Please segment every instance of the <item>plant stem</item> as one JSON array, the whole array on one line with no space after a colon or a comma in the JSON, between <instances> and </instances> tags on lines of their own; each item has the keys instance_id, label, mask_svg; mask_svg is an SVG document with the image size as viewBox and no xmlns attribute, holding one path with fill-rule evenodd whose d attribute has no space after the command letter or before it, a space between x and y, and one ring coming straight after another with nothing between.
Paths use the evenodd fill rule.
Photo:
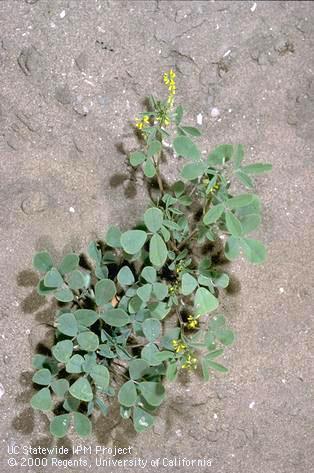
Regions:
<instances>
[{"instance_id":1,"label":"plant stem","mask_svg":"<svg viewBox=\"0 0 314 473\"><path fill-rule=\"evenodd\" d=\"M180 250L193 236L197 233L198 229L197 226L190 234L187 238L186 238L178 245L177 249Z\"/></svg>"}]
</instances>

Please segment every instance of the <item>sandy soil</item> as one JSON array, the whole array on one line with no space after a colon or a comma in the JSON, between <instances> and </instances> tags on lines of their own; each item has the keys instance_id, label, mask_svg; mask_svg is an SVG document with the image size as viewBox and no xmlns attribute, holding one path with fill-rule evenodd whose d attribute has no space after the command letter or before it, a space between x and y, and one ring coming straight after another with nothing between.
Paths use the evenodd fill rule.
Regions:
<instances>
[{"instance_id":1,"label":"sandy soil","mask_svg":"<svg viewBox=\"0 0 314 473\"><path fill-rule=\"evenodd\" d=\"M233 290L221 295L224 310L237 334L237 341L224 360L231 372L226 376L217 376L206 385L195 376L169 388L168 400L153 431L137 437L129 424L118 424L113 416L96 421L94 437L84 445L133 446L133 453L119 458L211 458L212 466L192 470L227 473L309 473L313 467L313 345L311 300L313 296L313 273L311 263L313 235L312 151L314 131L314 11L312 2L117 1L105 0L1 0L0 5L0 146L1 184L0 188L1 330L1 472L65 471L62 466L8 466L8 445L54 445L47 432L47 419L30 408L31 386L31 359L36 343L45 335L42 323L52 320L54 309L34 292L36 276L31 267L32 256L36 249L48 248L57 258L70 248L81 252L92 238L101 237L110 223L117 223L126 228L136 222L148 200L141 176L130 174L125 155L135 144L130 124L143 105L143 98L152 91L162 92L161 73L171 66L177 70L179 97L186 104L190 124L202 113L205 149L224 142L246 144L247 162L261 160L273 163L273 173L258 180L257 190L264 201L264 220L259 235L269 246L268 263L261 267L249 266L241 260L227 268L234 277ZM94 453L83 456L94 471L143 471L139 468L96 467ZM154 471L192 471L188 466L164 467ZM177 163L169 162L164 169L169 182ZM70 436L57 445L77 445L80 440ZM67 467L75 473L87 471L89 467ZM23 454L12 456L20 462ZM220 110L214 118L213 108Z\"/></svg>"}]
</instances>

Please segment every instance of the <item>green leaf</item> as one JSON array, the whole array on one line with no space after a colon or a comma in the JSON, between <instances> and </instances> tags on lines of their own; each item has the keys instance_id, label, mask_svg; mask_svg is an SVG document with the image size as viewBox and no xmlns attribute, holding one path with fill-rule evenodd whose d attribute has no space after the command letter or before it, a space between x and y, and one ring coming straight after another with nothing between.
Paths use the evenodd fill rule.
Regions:
<instances>
[{"instance_id":1,"label":"green leaf","mask_svg":"<svg viewBox=\"0 0 314 473\"><path fill-rule=\"evenodd\" d=\"M156 318L159 320L161 320L166 317L166 316L170 311L171 308L169 307L167 303L163 302L156 302L152 303L149 303L148 305L148 309L150 310L152 318Z\"/></svg>"},{"instance_id":2,"label":"green leaf","mask_svg":"<svg viewBox=\"0 0 314 473\"><path fill-rule=\"evenodd\" d=\"M84 331L86 332L81 332L77 337L77 341L81 349L90 352L97 350L97 349L99 345L99 340L98 336L94 333L90 331Z\"/></svg>"},{"instance_id":3,"label":"green leaf","mask_svg":"<svg viewBox=\"0 0 314 473\"><path fill-rule=\"evenodd\" d=\"M95 241L91 241L88 246L87 252L89 257L93 259L97 264L100 264L102 259L102 256L101 251L98 247L96 242Z\"/></svg>"},{"instance_id":4,"label":"green leaf","mask_svg":"<svg viewBox=\"0 0 314 473\"><path fill-rule=\"evenodd\" d=\"M261 218L260 215L256 214L249 214L251 215L246 215L240 219L243 231L244 236L245 235L255 230L259 226L261 222Z\"/></svg>"},{"instance_id":5,"label":"green leaf","mask_svg":"<svg viewBox=\"0 0 314 473\"><path fill-rule=\"evenodd\" d=\"M244 148L242 144L238 144L240 145L235 146L235 150L233 155L233 159L235 164L235 167L236 169L240 167L241 163L244 158Z\"/></svg>"},{"instance_id":6,"label":"green leaf","mask_svg":"<svg viewBox=\"0 0 314 473\"><path fill-rule=\"evenodd\" d=\"M72 291L68 288L59 288L54 294L55 297L58 301L66 303L66 302L70 302L72 301L74 297Z\"/></svg>"},{"instance_id":7,"label":"green leaf","mask_svg":"<svg viewBox=\"0 0 314 473\"><path fill-rule=\"evenodd\" d=\"M108 415L109 410L108 406L104 403L102 399L98 398L95 399L95 404L98 406L101 411L103 415Z\"/></svg>"},{"instance_id":8,"label":"green leaf","mask_svg":"<svg viewBox=\"0 0 314 473\"><path fill-rule=\"evenodd\" d=\"M229 370L222 365L212 361L208 359L206 359L206 361L207 367L220 372L225 373Z\"/></svg>"},{"instance_id":9,"label":"green leaf","mask_svg":"<svg viewBox=\"0 0 314 473\"><path fill-rule=\"evenodd\" d=\"M76 354L72 356L66 364L66 371L69 373L79 373L83 371L83 367L84 359L81 355L77 354Z\"/></svg>"},{"instance_id":10,"label":"green leaf","mask_svg":"<svg viewBox=\"0 0 314 473\"><path fill-rule=\"evenodd\" d=\"M197 289L194 302L195 304L195 308L197 312L197 315L204 315L214 310L218 307L218 302L217 298L212 295L206 288L201 287Z\"/></svg>"},{"instance_id":11,"label":"green leaf","mask_svg":"<svg viewBox=\"0 0 314 473\"><path fill-rule=\"evenodd\" d=\"M79 412L75 412L74 415L74 426L75 430L79 436L84 437L90 436L92 428L91 423L87 416Z\"/></svg>"},{"instance_id":12,"label":"green leaf","mask_svg":"<svg viewBox=\"0 0 314 473\"><path fill-rule=\"evenodd\" d=\"M88 402L92 400L93 398L93 393L90 384L86 378L82 377L81 377L73 383L70 387L69 391L70 393L73 397L82 401Z\"/></svg>"},{"instance_id":13,"label":"green leaf","mask_svg":"<svg viewBox=\"0 0 314 473\"><path fill-rule=\"evenodd\" d=\"M240 244L242 248L244 255L250 263L260 264L264 262L266 258L267 254L265 246L259 241L254 239L252 239L244 238L240 240Z\"/></svg>"},{"instance_id":14,"label":"green leaf","mask_svg":"<svg viewBox=\"0 0 314 473\"><path fill-rule=\"evenodd\" d=\"M139 384L139 386L141 393L144 398L150 405L155 406L159 406L163 401L165 397L165 389L161 382L148 382L144 381Z\"/></svg>"},{"instance_id":15,"label":"green leaf","mask_svg":"<svg viewBox=\"0 0 314 473\"><path fill-rule=\"evenodd\" d=\"M229 211L225 213L226 226L229 232L234 236L241 236L243 231L242 226L240 221L233 213Z\"/></svg>"},{"instance_id":16,"label":"green leaf","mask_svg":"<svg viewBox=\"0 0 314 473\"><path fill-rule=\"evenodd\" d=\"M75 270L78 267L79 263L79 257L76 253L72 253L65 256L62 261L58 268L61 274L63 275L70 272Z\"/></svg>"},{"instance_id":17,"label":"green leaf","mask_svg":"<svg viewBox=\"0 0 314 473\"><path fill-rule=\"evenodd\" d=\"M116 289L115 285L113 281L109 279L103 279L99 281L98 281L95 286L95 294L96 304L99 306L105 305L106 303L111 302L112 298L114 297L116 293Z\"/></svg>"},{"instance_id":18,"label":"green leaf","mask_svg":"<svg viewBox=\"0 0 314 473\"><path fill-rule=\"evenodd\" d=\"M63 404L64 409L68 411L69 412L73 412L78 410L81 402L77 399L73 397L69 394L67 394L67 398L65 400Z\"/></svg>"},{"instance_id":19,"label":"green leaf","mask_svg":"<svg viewBox=\"0 0 314 473\"><path fill-rule=\"evenodd\" d=\"M156 298L160 301L164 300L167 297L168 293L168 287L166 284L157 282L153 284L153 293Z\"/></svg>"},{"instance_id":20,"label":"green leaf","mask_svg":"<svg viewBox=\"0 0 314 473\"><path fill-rule=\"evenodd\" d=\"M227 346L231 345L234 341L234 334L232 330L225 328L221 328L215 331L215 335L218 339L223 345Z\"/></svg>"},{"instance_id":21,"label":"green leaf","mask_svg":"<svg viewBox=\"0 0 314 473\"><path fill-rule=\"evenodd\" d=\"M163 212L159 209L155 207L151 208L149 208L144 214L144 222L149 231L156 233L161 227L163 223Z\"/></svg>"},{"instance_id":22,"label":"green leaf","mask_svg":"<svg viewBox=\"0 0 314 473\"><path fill-rule=\"evenodd\" d=\"M181 129L185 132L192 136L197 137L201 136L202 134L200 130L194 127L188 126L181 126Z\"/></svg>"},{"instance_id":23,"label":"green leaf","mask_svg":"<svg viewBox=\"0 0 314 473\"><path fill-rule=\"evenodd\" d=\"M239 255L240 254L240 250L239 239L232 236L229 236L226 242L225 247L225 257L231 261L235 260Z\"/></svg>"},{"instance_id":24,"label":"green leaf","mask_svg":"<svg viewBox=\"0 0 314 473\"><path fill-rule=\"evenodd\" d=\"M145 372L149 366L149 364L143 359L134 359L129 362L129 371L130 377L134 380L140 379L144 376Z\"/></svg>"},{"instance_id":25,"label":"green leaf","mask_svg":"<svg viewBox=\"0 0 314 473\"><path fill-rule=\"evenodd\" d=\"M181 171L181 176L186 179L189 180L193 180L203 175L207 168L207 165L204 163L191 163L186 165L185 165Z\"/></svg>"},{"instance_id":26,"label":"green leaf","mask_svg":"<svg viewBox=\"0 0 314 473\"><path fill-rule=\"evenodd\" d=\"M224 273L220 273L218 272L214 274L213 274L212 278L215 286L220 288L224 288L228 287L230 280L228 274Z\"/></svg>"},{"instance_id":27,"label":"green leaf","mask_svg":"<svg viewBox=\"0 0 314 473\"><path fill-rule=\"evenodd\" d=\"M183 295L188 295L194 292L194 291L198 285L197 281L193 276L188 273L184 273L182 277L181 284L181 291Z\"/></svg>"},{"instance_id":28,"label":"green leaf","mask_svg":"<svg viewBox=\"0 0 314 473\"><path fill-rule=\"evenodd\" d=\"M226 202L229 208L233 209L237 209L243 207L244 207L252 203L254 199L254 195L252 194L242 194L228 199L227 202Z\"/></svg>"},{"instance_id":29,"label":"green leaf","mask_svg":"<svg viewBox=\"0 0 314 473\"><path fill-rule=\"evenodd\" d=\"M209 225L216 222L221 216L224 210L224 206L223 204L219 204L214 206L204 215L203 219L203 223L206 225Z\"/></svg>"},{"instance_id":30,"label":"green leaf","mask_svg":"<svg viewBox=\"0 0 314 473\"><path fill-rule=\"evenodd\" d=\"M141 164L145 161L146 157L144 153L139 151L134 151L136 152L132 152L129 156L130 164L134 167L136 167Z\"/></svg>"},{"instance_id":31,"label":"green leaf","mask_svg":"<svg viewBox=\"0 0 314 473\"><path fill-rule=\"evenodd\" d=\"M161 324L159 320L157 319L150 318L143 321L142 328L143 332L147 340L151 342L155 340L160 336L161 332Z\"/></svg>"},{"instance_id":32,"label":"green leaf","mask_svg":"<svg viewBox=\"0 0 314 473\"><path fill-rule=\"evenodd\" d=\"M57 343L57 344L52 347L52 353L55 358L60 362L65 363L69 360L72 354L73 349L73 345L72 341L68 340L64 340Z\"/></svg>"},{"instance_id":33,"label":"green leaf","mask_svg":"<svg viewBox=\"0 0 314 473\"><path fill-rule=\"evenodd\" d=\"M132 411L132 409L130 408L128 408L122 405L120 405L120 415L123 419L127 419L131 417Z\"/></svg>"},{"instance_id":34,"label":"green leaf","mask_svg":"<svg viewBox=\"0 0 314 473\"><path fill-rule=\"evenodd\" d=\"M141 230L130 230L128 231L123 233L121 237L121 243L123 250L127 253L132 255L138 253L144 245L146 241L147 237L147 233Z\"/></svg>"},{"instance_id":35,"label":"green leaf","mask_svg":"<svg viewBox=\"0 0 314 473\"><path fill-rule=\"evenodd\" d=\"M167 247L164 241L160 235L156 234L154 234L150 241L149 250L149 257L152 264L158 268L164 265L164 264L167 259L168 253Z\"/></svg>"},{"instance_id":36,"label":"green leaf","mask_svg":"<svg viewBox=\"0 0 314 473\"><path fill-rule=\"evenodd\" d=\"M50 425L50 432L53 436L57 438L61 438L65 436L67 434L70 424L70 415L68 414L63 414L61 415L56 416L51 420Z\"/></svg>"},{"instance_id":37,"label":"green leaf","mask_svg":"<svg viewBox=\"0 0 314 473\"><path fill-rule=\"evenodd\" d=\"M37 288L37 293L42 296L46 296L55 292L55 288L47 288L44 284L44 279L41 279L38 284L36 290Z\"/></svg>"},{"instance_id":38,"label":"green leaf","mask_svg":"<svg viewBox=\"0 0 314 473\"><path fill-rule=\"evenodd\" d=\"M54 392L57 396L57 397L61 399L64 398L65 393L69 390L69 384L68 380L64 379L56 379L51 383L51 387Z\"/></svg>"},{"instance_id":39,"label":"green leaf","mask_svg":"<svg viewBox=\"0 0 314 473\"><path fill-rule=\"evenodd\" d=\"M128 266L123 266L119 271L117 277L119 283L123 286L128 285L132 285L134 282L135 281L134 276L132 272Z\"/></svg>"},{"instance_id":40,"label":"green leaf","mask_svg":"<svg viewBox=\"0 0 314 473\"><path fill-rule=\"evenodd\" d=\"M150 283L154 283L156 281L157 273L155 268L150 266L145 266L141 273L141 277Z\"/></svg>"},{"instance_id":41,"label":"green leaf","mask_svg":"<svg viewBox=\"0 0 314 473\"><path fill-rule=\"evenodd\" d=\"M45 387L32 396L31 401L31 405L33 409L37 409L43 411L48 411L52 409L53 405L51 394L49 388Z\"/></svg>"},{"instance_id":42,"label":"green leaf","mask_svg":"<svg viewBox=\"0 0 314 473\"><path fill-rule=\"evenodd\" d=\"M152 285L150 284L145 284L137 289L137 294L143 302L148 302L151 296L152 290Z\"/></svg>"},{"instance_id":43,"label":"green leaf","mask_svg":"<svg viewBox=\"0 0 314 473\"><path fill-rule=\"evenodd\" d=\"M39 369L43 368L46 361L47 361L47 357L45 355L39 354L37 354L32 357L32 367L38 369Z\"/></svg>"},{"instance_id":44,"label":"green leaf","mask_svg":"<svg viewBox=\"0 0 314 473\"><path fill-rule=\"evenodd\" d=\"M76 290L81 289L85 286L85 279L83 273L79 270L73 270L75 271L71 272L67 278L68 286L69 284L70 289Z\"/></svg>"},{"instance_id":45,"label":"green leaf","mask_svg":"<svg viewBox=\"0 0 314 473\"><path fill-rule=\"evenodd\" d=\"M203 378L206 383L209 379L209 374L208 370L207 359L203 358L201 358L201 365Z\"/></svg>"},{"instance_id":46,"label":"green leaf","mask_svg":"<svg viewBox=\"0 0 314 473\"><path fill-rule=\"evenodd\" d=\"M161 150L161 145L160 141L155 140L150 143L150 144L147 151L147 155L149 158L154 156L160 152Z\"/></svg>"},{"instance_id":47,"label":"green leaf","mask_svg":"<svg viewBox=\"0 0 314 473\"><path fill-rule=\"evenodd\" d=\"M167 366L166 373L166 379L171 382L172 380L173 382L176 378L178 370L177 369L177 365L175 361L171 362L169 362Z\"/></svg>"},{"instance_id":48,"label":"green leaf","mask_svg":"<svg viewBox=\"0 0 314 473\"><path fill-rule=\"evenodd\" d=\"M107 310L103 315L102 313L101 317L107 324L112 326L115 327L121 327L126 325L130 322L130 318L127 313L123 310L119 308L115 308Z\"/></svg>"},{"instance_id":49,"label":"green leaf","mask_svg":"<svg viewBox=\"0 0 314 473\"><path fill-rule=\"evenodd\" d=\"M215 350L211 352L206 355L206 359L214 359L220 356L224 353L224 349L218 349L216 350Z\"/></svg>"},{"instance_id":50,"label":"green leaf","mask_svg":"<svg viewBox=\"0 0 314 473\"><path fill-rule=\"evenodd\" d=\"M49 270L45 276L44 281L45 286L47 287L56 288L60 288L63 284L64 282L62 277L58 270L55 268L53 268Z\"/></svg>"},{"instance_id":51,"label":"green leaf","mask_svg":"<svg viewBox=\"0 0 314 473\"><path fill-rule=\"evenodd\" d=\"M141 308L143 305L143 301L136 295L130 299L128 307L128 310L130 314L134 314L138 312Z\"/></svg>"},{"instance_id":52,"label":"green leaf","mask_svg":"<svg viewBox=\"0 0 314 473\"><path fill-rule=\"evenodd\" d=\"M93 352L86 353L84 356L84 362L82 366L84 372L89 374L92 369L96 366L96 362L97 358L95 351L91 351Z\"/></svg>"},{"instance_id":53,"label":"green leaf","mask_svg":"<svg viewBox=\"0 0 314 473\"><path fill-rule=\"evenodd\" d=\"M253 182L249 176L244 172L240 169L237 169L235 173L236 176L244 186L250 189L251 188L253 188Z\"/></svg>"},{"instance_id":54,"label":"green leaf","mask_svg":"<svg viewBox=\"0 0 314 473\"><path fill-rule=\"evenodd\" d=\"M160 361L155 358L156 354L160 352L159 351L157 347L154 343L147 343L149 344L145 345L141 352L141 358L149 363L150 366L156 366L160 364Z\"/></svg>"},{"instance_id":55,"label":"green leaf","mask_svg":"<svg viewBox=\"0 0 314 473\"><path fill-rule=\"evenodd\" d=\"M106 234L105 238L105 242L111 247L115 248L119 248L121 247L121 243L120 241L121 237L121 233L119 229L118 228L114 226L110 226Z\"/></svg>"},{"instance_id":56,"label":"green leaf","mask_svg":"<svg viewBox=\"0 0 314 473\"><path fill-rule=\"evenodd\" d=\"M154 416L153 416L141 408L137 406L135 406L133 412L133 420L135 431L139 433L143 432L150 428L154 423L155 419Z\"/></svg>"},{"instance_id":57,"label":"green leaf","mask_svg":"<svg viewBox=\"0 0 314 473\"><path fill-rule=\"evenodd\" d=\"M39 370L33 375L32 380L33 382L40 385L44 385L48 386L51 382L52 378L51 372L48 369L44 368Z\"/></svg>"},{"instance_id":58,"label":"green leaf","mask_svg":"<svg viewBox=\"0 0 314 473\"><path fill-rule=\"evenodd\" d=\"M216 332L217 329L221 329L220 328L225 326L226 320L225 322L225 317L222 315L216 315L210 320L209 325L209 330L212 331Z\"/></svg>"},{"instance_id":59,"label":"green leaf","mask_svg":"<svg viewBox=\"0 0 314 473\"><path fill-rule=\"evenodd\" d=\"M99 316L95 311L88 309L78 309L73 313L76 319L78 324L88 327L92 325L98 320Z\"/></svg>"},{"instance_id":60,"label":"green leaf","mask_svg":"<svg viewBox=\"0 0 314 473\"><path fill-rule=\"evenodd\" d=\"M153 162L151 158L147 159L144 165L143 170L146 177L151 178L155 176L156 172L156 170Z\"/></svg>"},{"instance_id":61,"label":"green leaf","mask_svg":"<svg viewBox=\"0 0 314 473\"><path fill-rule=\"evenodd\" d=\"M91 369L90 374L97 388L102 390L106 389L109 385L110 376L107 367L103 366L104 365L97 364Z\"/></svg>"},{"instance_id":62,"label":"green leaf","mask_svg":"<svg viewBox=\"0 0 314 473\"><path fill-rule=\"evenodd\" d=\"M127 407L132 407L135 403L137 398L137 394L136 387L133 381L129 380L121 386L121 387L118 394L118 399L120 403L121 404Z\"/></svg>"},{"instance_id":63,"label":"green leaf","mask_svg":"<svg viewBox=\"0 0 314 473\"><path fill-rule=\"evenodd\" d=\"M207 161L210 166L222 165L224 162L229 160L232 156L233 150L233 145L224 144L220 145L213 150L208 156Z\"/></svg>"},{"instance_id":64,"label":"green leaf","mask_svg":"<svg viewBox=\"0 0 314 473\"><path fill-rule=\"evenodd\" d=\"M57 326L59 331L64 334L72 337L77 335L78 330L78 326L77 321L75 317L72 313L65 313L58 317L57 322Z\"/></svg>"},{"instance_id":65,"label":"green leaf","mask_svg":"<svg viewBox=\"0 0 314 473\"><path fill-rule=\"evenodd\" d=\"M155 358L157 361L158 359L160 363L164 361L169 361L167 360L172 359L174 358L174 354L173 351L160 351L160 352L155 354Z\"/></svg>"},{"instance_id":66,"label":"green leaf","mask_svg":"<svg viewBox=\"0 0 314 473\"><path fill-rule=\"evenodd\" d=\"M180 105L176 108L175 113L175 121L176 125L179 125L182 119L183 115L183 107Z\"/></svg>"},{"instance_id":67,"label":"green leaf","mask_svg":"<svg viewBox=\"0 0 314 473\"><path fill-rule=\"evenodd\" d=\"M177 136L173 141L173 146L175 151L178 156L182 156L182 157L194 160L199 160L201 155L199 150L192 140L186 136Z\"/></svg>"},{"instance_id":68,"label":"green leaf","mask_svg":"<svg viewBox=\"0 0 314 473\"><path fill-rule=\"evenodd\" d=\"M272 166L271 164L263 163L254 163L256 164L252 164L242 167L242 171L248 174L261 174L265 172L268 172L272 170Z\"/></svg>"},{"instance_id":69,"label":"green leaf","mask_svg":"<svg viewBox=\"0 0 314 473\"><path fill-rule=\"evenodd\" d=\"M51 257L49 253L45 251L41 252L36 253L33 259L33 264L34 268L41 272L45 273L50 270L53 266L53 262Z\"/></svg>"}]
</instances>

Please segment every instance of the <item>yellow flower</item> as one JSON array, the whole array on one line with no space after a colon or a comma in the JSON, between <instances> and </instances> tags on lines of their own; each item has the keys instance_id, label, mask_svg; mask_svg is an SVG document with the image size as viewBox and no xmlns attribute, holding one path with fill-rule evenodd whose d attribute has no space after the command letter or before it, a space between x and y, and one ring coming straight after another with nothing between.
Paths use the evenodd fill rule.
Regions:
<instances>
[{"instance_id":1,"label":"yellow flower","mask_svg":"<svg viewBox=\"0 0 314 473\"><path fill-rule=\"evenodd\" d=\"M182 365L182 368L185 369L196 369L197 367L197 359L193 356L190 354L188 354L185 361Z\"/></svg>"},{"instance_id":2,"label":"yellow flower","mask_svg":"<svg viewBox=\"0 0 314 473\"><path fill-rule=\"evenodd\" d=\"M167 104L169 108L173 108L172 107L174 103L174 96L176 92L176 86L175 79L176 75L174 71L171 68L169 71L164 73L163 78L164 82L168 87L169 94L167 100Z\"/></svg>"},{"instance_id":3,"label":"yellow flower","mask_svg":"<svg viewBox=\"0 0 314 473\"><path fill-rule=\"evenodd\" d=\"M177 353L184 352L187 347L182 341L178 340L172 340L172 344L175 349L176 354Z\"/></svg>"},{"instance_id":4,"label":"yellow flower","mask_svg":"<svg viewBox=\"0 0 314 473\"><path fill-rule=\"evenodd\" d=\"M198 327L199 323L197 319L195 319L193 315L189 315L187 320L188 320L187 324L186 324L188 329L194 329Z\"/></svg>"},{"instance_id":5,"label":"yellow flower","mask_svg":"<svg viewBox=\"0 0 314 473\"><path fill-rule=\"evenodd\" d=\"M136 127L140 130L142 130L148 127L149 125L149 116L147 115L142 115L144 116L140 119L141 118L135 118L136 123Z\"/></svg>"}]
</instances>

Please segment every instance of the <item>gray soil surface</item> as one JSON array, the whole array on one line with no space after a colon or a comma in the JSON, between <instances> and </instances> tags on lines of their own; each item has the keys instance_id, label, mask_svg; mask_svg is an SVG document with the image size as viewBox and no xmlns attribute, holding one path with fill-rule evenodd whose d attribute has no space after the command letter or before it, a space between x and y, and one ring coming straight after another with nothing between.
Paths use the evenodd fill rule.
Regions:
<instances>
[{"instance_id":1,"label":"gray soil surface","mask_svg":"<svg viewBox=\"0 0 314 473\"><path fill-rule=\"evenodd\" d=\"M230 375L215 375L206 385L195 375L168 387L168 400L160 410L156 426L148 433L136 436L130 423L118 423L116 415L96 420L94 436L84 445L133 446L133 453L119 458L211 458L212 467L157 467L154 471L212 471L224 473L310 473L313 469L313 309L313 274L311 260L313 253L313 186L312 163L314 128L314 10L312 2L119 1L100 0L1 0L0 5L0 124L1 176L0 197L1 307L0 428L2 441L1 472L46 472L67 471L61 466L8 466L8 445L54 445L47 431L48 419L28 406L33 393L31 359L37 342L46 335L41 323L52 321L53 307L34 292L37 276L30 266L35 250L46 248L58 259L67 250L83 251L90 240L103 235L109 224L116 223L125 229L136 222L149 199L140 174L130 174L125 155L137 145L130 125L143 106L143 98L151 92L165 93L160 76L170 66L177 71L178 101L186 104L188 122L195 125L197 115L202 113L202 146L207 150L220 143L244 143L248 162L264 161L273 163L273 172L257 180L257 190L264 202L264 220L258 235L269 247L268 262L262 266L249 265L241 260L229 265L228 270L233 277L232 290L220 295L224 312L238 335L236 344L227 351L224 362L230 369ZM90 471L150 471L154 468L95 467L93 454L83 456L92 466ZM72 434L56 445L76 445L83 442ZM177 164L169 161L165 168L166 179L170 182ZM85 472L90 468L68 466L68 472ZM20 463L23 454L13 456Z\"/></svg>"}]
</instances>

